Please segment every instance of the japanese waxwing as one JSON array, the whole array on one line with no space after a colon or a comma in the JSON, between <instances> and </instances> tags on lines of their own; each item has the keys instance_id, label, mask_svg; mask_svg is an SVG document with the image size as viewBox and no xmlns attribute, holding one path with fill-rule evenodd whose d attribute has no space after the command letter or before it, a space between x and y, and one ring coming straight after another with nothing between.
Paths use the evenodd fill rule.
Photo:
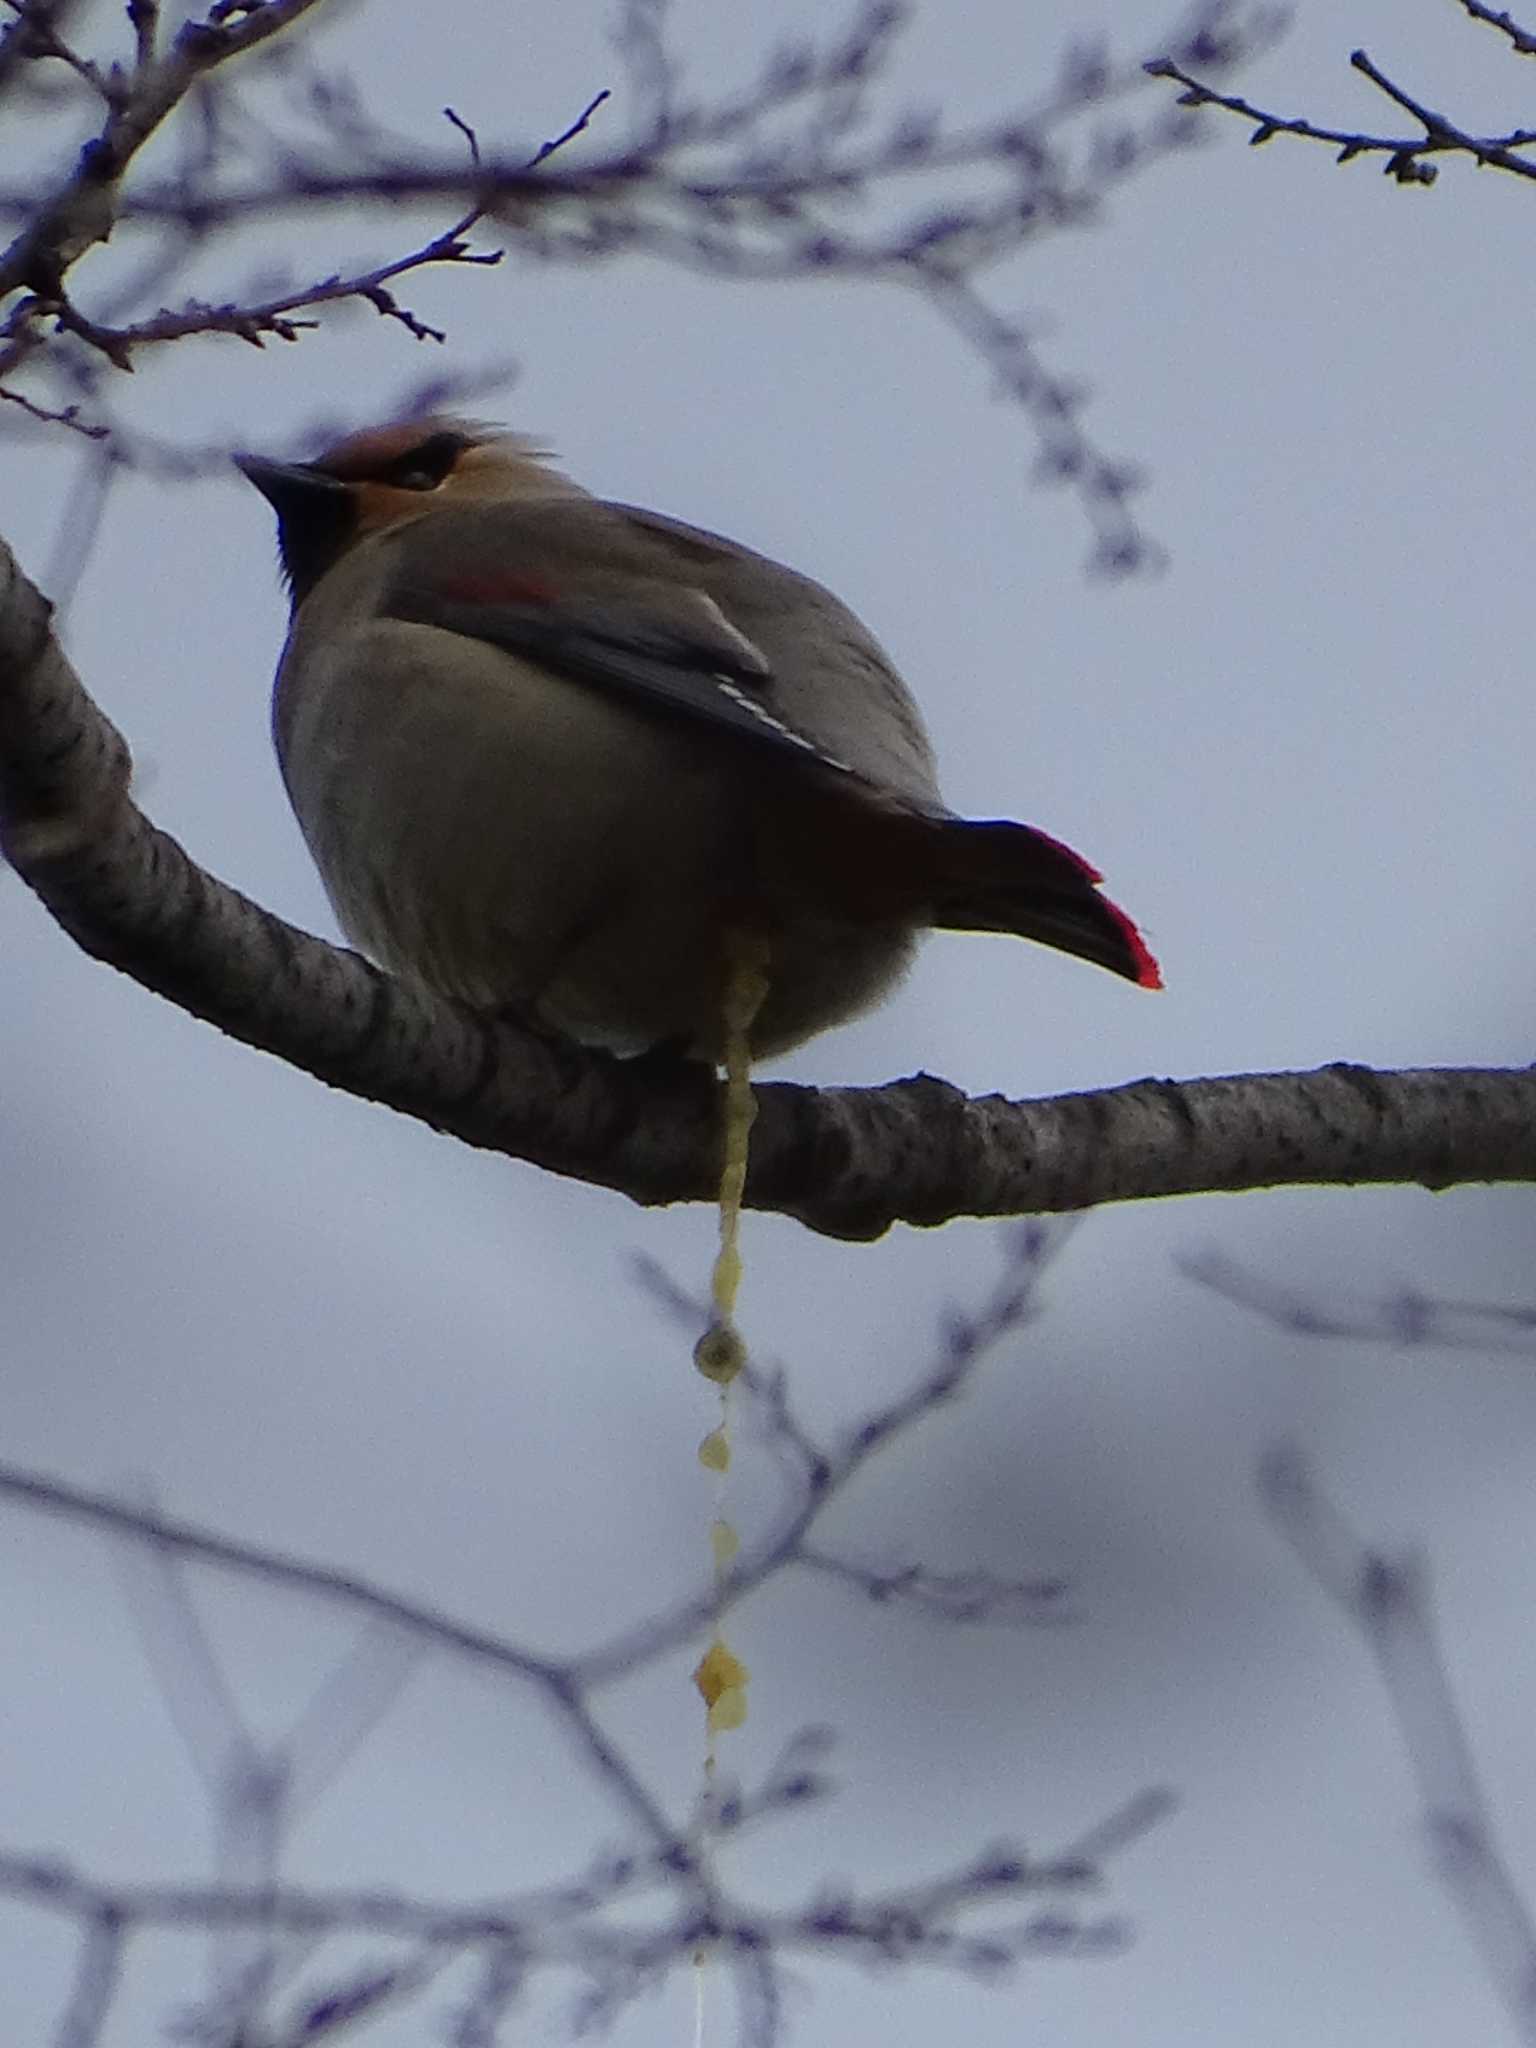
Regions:
<instances>
[{"instance_id":1,"label":"japanese waxwing","mask_svg":"<svg viewBox=\"0 0 1536 2048\"><path fill-rule=\"evenodd\" d=\"M587 1043L627 1052L663 1047L718 1060L726 968L740 933L766 944L769 987L751 1036L756 1055L778 1053L875 1005L903 975L924 926L1011 932L1095 962L1147 988L1160 986L1156 964L1128 918L1098 891L1098 873L1057 841L1021 823L961 820L941 803L930 744L911 696L884 651L850 611L818 584L727 539L583 491L521 437L440 416L354 434L308 465L236 458L275 510L294 614L273 698L276 743L290 799L344 930L388 970L476 1006L510 1009Z\"/></svg>"}]
</instances>

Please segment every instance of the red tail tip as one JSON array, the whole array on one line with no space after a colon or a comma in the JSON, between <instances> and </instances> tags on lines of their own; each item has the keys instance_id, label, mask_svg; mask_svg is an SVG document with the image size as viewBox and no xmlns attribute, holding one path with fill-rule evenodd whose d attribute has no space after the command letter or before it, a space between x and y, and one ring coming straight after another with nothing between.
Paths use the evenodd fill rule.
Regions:
<instances>
[{"instance_id":1,"label":"red tail tip","mask_svg":"<svg viewBox=\"0 0 1536 2048\"><path fill-rule=\"evenodd\" d=\"M1158 963L1130 917L1116 905L1105 899L1107 905L1120 927L1135 966L1135 980L1138 986L1151 990L1162 990L1164 983Z\"/></svg>"},{"instance_id":2,"label":"red tail tip","mask_svg":"<svg viewBox=\"0 0 1536 2048\"><path fill-rule=\"evenodd\" d=\"M1042 842L1074 867L1085 881L1096 886L1102 883L1104 878L1101 872L1072 847L1061 840L1035 826L1029 826L1028 831L1035 840Z\"/></svg>"}]
</instances>

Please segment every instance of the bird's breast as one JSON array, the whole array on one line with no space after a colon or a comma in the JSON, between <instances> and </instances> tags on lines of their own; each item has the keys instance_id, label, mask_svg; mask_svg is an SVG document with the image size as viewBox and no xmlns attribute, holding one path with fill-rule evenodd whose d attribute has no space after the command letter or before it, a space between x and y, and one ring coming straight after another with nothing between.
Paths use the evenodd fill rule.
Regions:
<instances>
[{"instance_id":1,"label":"bird's breast","mask_svg":"<svg viewBox=\"0 0 1536 2048\"><path fill-rule=\"evenodd\" d=\"M476 1003L536 1002L579 962L622 952L617 974L643 984L649 955L681 956L702 943L719 906L745 886L749 835L731 760L713 759L693 735L512 656L427 626L379 621L335 647L296 649L279 677L275 723L289 795L344 927L355 942L384 963Z\"/></svg>"}]
</instances>

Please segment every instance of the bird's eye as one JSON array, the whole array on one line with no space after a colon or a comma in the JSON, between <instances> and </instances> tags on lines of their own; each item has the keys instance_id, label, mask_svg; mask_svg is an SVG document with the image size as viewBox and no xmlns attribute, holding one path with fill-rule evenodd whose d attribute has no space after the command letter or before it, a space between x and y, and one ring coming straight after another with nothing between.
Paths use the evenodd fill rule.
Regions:
<instances>
[{"instance_id":1,"label":"bird's eye","mask_svg":"<svg viewBox=\"0 0 1536 2048\"><path fill-rule=\"evenodd\" d=\"M384 472L380 480L399 488L418 491L435 490L449 475L465 445L464 440L456 434L444 432L433 435L401 457Z\"/></svg>"}]
</instances>

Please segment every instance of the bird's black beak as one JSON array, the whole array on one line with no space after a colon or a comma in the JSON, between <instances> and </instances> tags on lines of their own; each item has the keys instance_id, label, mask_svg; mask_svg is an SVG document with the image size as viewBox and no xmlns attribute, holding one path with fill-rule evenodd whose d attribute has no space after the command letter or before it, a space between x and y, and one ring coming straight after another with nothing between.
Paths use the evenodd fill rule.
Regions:
<instances>
[{"instance_id":1,"label":"bird's black beak","mask_svg":"<svg viewBox=\"0 0 1536 2048\"><path fill-rule=\"evenodd\" d=\"M236 467L262 494L281 516L304 503L345 494L346 486L337 479L307 464L277 462L247 452L236 452L232 458Z\"/></svg>"},{"instance_id":2,"label":"bird's black beak","mask_svg":"<svg viewBox=\"0 0 1536 2048\"><path fill-rule=\"evenodd\" d=\"M278 462L246 453L234 454L235 467L267 498L278 518L279 549L283 568L296 606L347 548L356 533L357 503L354 492L339 479L310 465Z\"/></svg>"}]
</instances>

